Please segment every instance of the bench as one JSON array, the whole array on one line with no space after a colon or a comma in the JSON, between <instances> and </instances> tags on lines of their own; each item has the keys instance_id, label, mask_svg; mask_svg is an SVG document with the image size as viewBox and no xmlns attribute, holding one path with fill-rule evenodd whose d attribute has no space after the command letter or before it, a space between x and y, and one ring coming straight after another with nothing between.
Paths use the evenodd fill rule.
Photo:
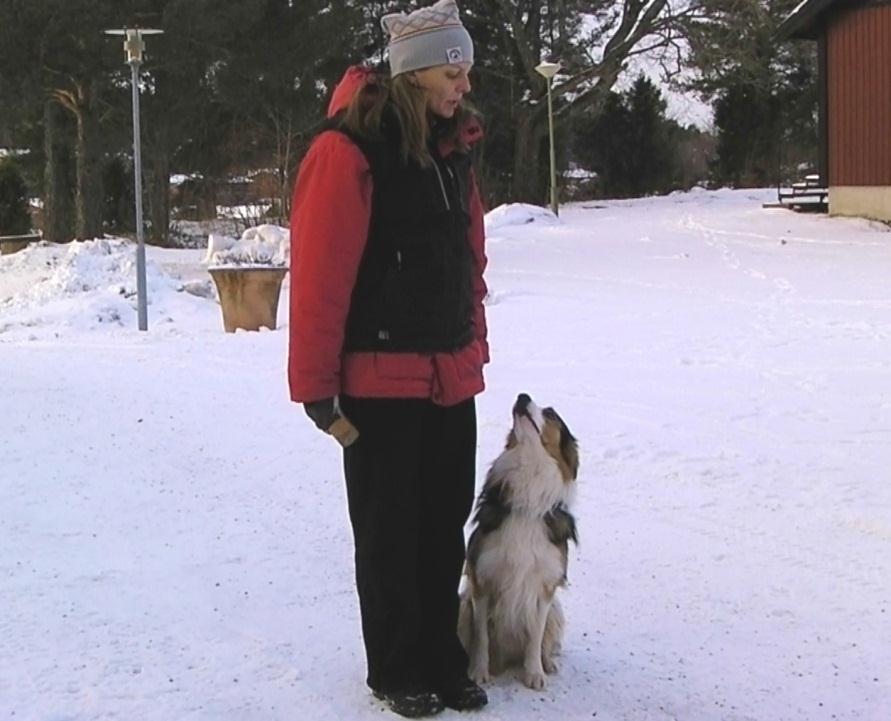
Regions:
<instances>
[{"instance_id":1,"label":"bench","mask_svg":"<svg viewBox=\"0 0 891 721\"><path fill-rule=\"evenodd\" d=\"M39 234L25 234L21 235L0 236L0 255L6 255L11 254L23 249L33 242L39 242L43 237Z\"/></svg>"},{"instance_id":2,"label":"bench","mask_svg":"<svg viewBox=\"0 0 891 721\"><path fill-rule=\"evenodd\" d=\"M789 189L778 188L777 193L779 204L800 209L808 208L823 210L827 204L828 190L820 184L820 176L816 174L808 174L803 180L792 184Z\"/></svg>"}]
</instances>

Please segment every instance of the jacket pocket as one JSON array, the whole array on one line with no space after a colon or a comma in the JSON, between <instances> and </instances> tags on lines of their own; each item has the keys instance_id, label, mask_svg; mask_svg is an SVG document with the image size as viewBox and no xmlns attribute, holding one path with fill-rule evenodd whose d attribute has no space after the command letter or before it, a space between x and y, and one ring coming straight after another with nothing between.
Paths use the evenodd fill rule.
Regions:
<instances>
[{"instance_id":1,"label":"jacket pocket","mask_svg":"<svg viewBox=\"0 0 891 721\"><path fill-rule=\"evenodd\" d=\"M458 377L463 380L475 379L480 377L484 363L483 350L481 343L477 340L473 340L466 346L454 354L454 358Z\"/></svg>"}]
</instances>

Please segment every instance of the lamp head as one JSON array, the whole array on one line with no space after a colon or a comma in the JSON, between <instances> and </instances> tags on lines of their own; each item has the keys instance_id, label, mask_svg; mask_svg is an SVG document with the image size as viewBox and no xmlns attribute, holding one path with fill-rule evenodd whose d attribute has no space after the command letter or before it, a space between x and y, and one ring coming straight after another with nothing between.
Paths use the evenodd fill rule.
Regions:
<instances>
[{"instance_id":1,"label":"lamp head","mask_svg":"<svg viewBox=\"0 0 891 721\"><path fill-rule=\"evenodd\" d=\"M147 35L162 34L164 30L147 28L123 28L125 29L106 30L105 33L111 35L123 35L125 39L123 44L128 64L140 64L142 61L145 44L142 38L143 35Z\"/></svg>"},{"instance_id":2,"label":"lamp head","mask_svg":"<svg viewBox=\"0 0 891 721\"><path fill-rule=\"evenodd\" d=\"M561 68L561 64L557 63L545 61L536 66L535 71L550 81Z\"/></svg>"}]
</instances>

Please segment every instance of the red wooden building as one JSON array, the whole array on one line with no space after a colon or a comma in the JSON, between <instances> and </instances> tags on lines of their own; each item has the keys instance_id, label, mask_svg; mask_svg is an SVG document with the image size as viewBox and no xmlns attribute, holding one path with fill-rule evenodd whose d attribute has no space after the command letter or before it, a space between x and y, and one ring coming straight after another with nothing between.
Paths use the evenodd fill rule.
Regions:
<instances>
[{"instance_id":1,"label":"red wooden building","mask_svg":"<svg viewBox=\"0 0 891 721\"><path fill-rule=\"evenodd\" d=\"M820 68L820 128L821 144L820 171L823 182L829 189L829 212L838 215L856 215L891 221L891 0L804 0L779 28L781 38L817 40Z\"/></svg>"}]
</instances>

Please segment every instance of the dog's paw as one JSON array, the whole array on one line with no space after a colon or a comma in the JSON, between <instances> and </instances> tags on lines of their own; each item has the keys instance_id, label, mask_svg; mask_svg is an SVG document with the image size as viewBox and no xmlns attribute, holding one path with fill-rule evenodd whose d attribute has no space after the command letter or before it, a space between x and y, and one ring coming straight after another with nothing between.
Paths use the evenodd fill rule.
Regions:
<instances>
[{"instance_id":1,"label":"dog's paw","mask_svg":"<svg viewBox=\"0 0 891 721\"><path fill-rule=\"evenodd\" d=\"M553 658L543 657L542 662L543 668L546 674L550 675L554 674L558 672L560 668L559 663Z\"/></svg>"},{"instance_id":2,"label":"dog's paw","mask_svg":"<svg viewBox=\"0 0 891 721\"><path fill-rule=\"evenodd\" d=\"M535 690L541 690L545 688L546 684L546 678L543 671L532 671L524 670L522 674L522 682L529 688Z\"/></svg>"},{"instance_id":3,"label":"dog's paw","mask_svg":"<svg viewBox=\"0 0 891 721\"><path fill-rule=\"evenodd\" d=\"M489 683L491 679L489 670L487 666L479 665L480 666L475 666L469 669L468 675L473 682L477 684L484 684Z\"/></svg>"}]
</instances>

